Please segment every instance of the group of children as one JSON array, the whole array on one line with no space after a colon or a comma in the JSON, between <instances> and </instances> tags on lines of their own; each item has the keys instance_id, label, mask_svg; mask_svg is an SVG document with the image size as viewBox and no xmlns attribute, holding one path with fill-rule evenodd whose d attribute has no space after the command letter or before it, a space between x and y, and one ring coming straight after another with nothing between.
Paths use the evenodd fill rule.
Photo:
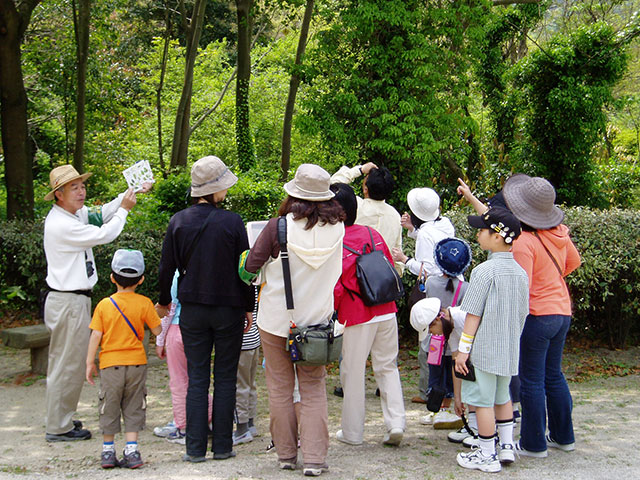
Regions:
<instances>
[{"instance_id":1,"label":"group of children","mask_svg":"<svg viewBox=\"0 0 640 480\"><path fill-rule=\"evenodd\" d=\"M428 275L423 289L426 297L413 306L410 315L411 324L419 333L420 351L428 360L428 404L434 397L441 407L440 412L429 414L420 420L424 424L439 423L450 427L464 416L465 404L469 409L469 424L448 435L450 441L476 447L469 452L456 455L459 466L486 472L501 471L501 464L513 463L518 445L513 440L514 412L509 389L512 377L518 374L520 336L528 313L529 284L527 274L514 259L511 250L512 243L521 233L520 222L507 208L492 206L480 215L467 217L469 225L478 229L477 240L481 248L489 252L488 260L475 267L467 284L462 277L471 260L471 251L468 243L456 238L445 238L437 242L428 261L421 258L419 263L437 266L436 274ZM419 230L434 228L428 223L441 220L438 212L429 219L427 209L412 208L412 214L422 221ZM454 414L447 411L454 396ZM414 259L398 256L408 264ZM439 347L442 336L445 341L445 348ZM421 376L425 375L423 362Z\"/></svg>"},{"instance_id":2,"label":"group of children","mask_svg":"<svg viewBox=\"0 0 640 480\"><path fill-rule=\"evenodd\" d=\"M429 389L445 392L442 411L422 419L422 423L431 423L437 416L457 419L464 414L464 405L469 406L469 434L463 430L449 433L449 440L457 442L477 431L477 449L457 455L457 463L463 467L489 472L500 471L501 465L514 462L513 408L509 394L509 382L518 372L519 339L528 310L528 277L514 259L509 249L521 230L519 221L506 208L492 207L481 215L467 217L469 224L478 230L477 238L481 249L489 251L488 259L474 269L467 284L463 276L471 261L471 250L468 244L447 230L434 235L429 224L443 219L439 213L439 198L435 194L435 217L427 208L434 200L427 189L419 189L418 199L408 198L412 212L422 223L413 234L417 237L430 238L432 251L425 250L424 241L416 243L423 251L419 262L394 251L394 259L403 261L409 270L421 275L425 264L440 274L427 273L424 289L427 298L416 303L411 312L411 325L418 330L422 351L427 352L430 335L444 335L445 345L442 353L429 362ZM103 468L121 467L136 468L143 464L137 445L138 432L145 427L146 389L146 355L142 341L145 324L156 336L156 352L159 358L167 358L173 407L173 421L154 430L155 434L184 445L186 420L186 393L188 382L186 363L179 327L180 305L177 299L177 275L174 279L172 312L161 321L149 299L134 292L144 280L144 258L138 250L117 250L113 257L111 278L118 292L97 304L90 327L92 331L87 358L86 379L93 385L96 372L95 357L100 346L101 383L99 397L100 425L104 439L101 463ZM260 339L254 322L252 329L245 333L238 370L236 413L236 430L233 435L234 445L251 441L257 433L254 423L257 402L255 383ZM126 446L121 460L117 459L113 438L120 430L120 415L124 418ZM455 416L447 411L453 397ZM471 368L476 377L472 380L468 375ZM473 347L472 366L468 359ZM208 417L211 422L211 398Z\"/></svg>"}]
</instances>

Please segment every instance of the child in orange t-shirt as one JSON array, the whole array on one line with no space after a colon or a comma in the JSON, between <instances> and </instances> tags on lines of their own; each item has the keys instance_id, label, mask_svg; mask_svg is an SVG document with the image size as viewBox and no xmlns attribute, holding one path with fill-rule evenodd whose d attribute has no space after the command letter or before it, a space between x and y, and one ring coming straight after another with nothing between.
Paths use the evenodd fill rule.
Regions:
<instances>
[{"instance_id":1,"label":"child in orange t-shirt","mask_svg":"<svg viewBox=\"0 0 640 480\"><path fill-rule=\"evenodd\" d=\"M99 396L99 419L104 441L101 462L103 468L123 467L137 468L143 465L137 444L138 432L145 427L146 394L145 390L147 358L142 341L145 323L154 335L161 333L161 322L150 299L135 293L135 289L144 281L144 260L141 251L120 249L115 252L111 265L112 269L111 280L117 287L117 293L100 301L96 307L89 327L92 331L86 361L86 379L91 385L95 384L92 376L97 375L95 360L98 347L102 346L99 358L101 385ZM120 420L121 414L124 419L126 444L121 462L117 460L114 442L115 434L121 431Z\"/></svg>"}]
</instances>

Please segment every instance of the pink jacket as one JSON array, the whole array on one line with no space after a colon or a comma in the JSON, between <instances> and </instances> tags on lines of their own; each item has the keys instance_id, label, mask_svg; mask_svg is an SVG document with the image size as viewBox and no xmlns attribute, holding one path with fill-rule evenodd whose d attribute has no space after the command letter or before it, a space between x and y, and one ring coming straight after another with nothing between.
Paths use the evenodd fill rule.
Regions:
<instances>
[{"instance_id":1,"label":"pink jacket","mask_svg":"<svg viewBox=\"0 0 640 480\"><path fill-rule=\"evenodd\" d=\"M520 237L513 244L513 254L515 259L522 268L526 271L529 278L529 290L530 294L529 307L530 313L534 315L571 315L571 301L568 290L556 267L540 241L542 241L555 259L562 271L562 277L567 276L579 266L581 262L580 256L569 236L569 228L562 224L548 230L538 230L539 239L531 232L523 231Z\"/></svg>"},{"instance_id":2,"label":"pink jacket","mask_svg":"<svg viewBox=\"0 0 640 480\"><path fill-rule=\"evenodd\" d=\"M367 322L376 316L397 312L395 301L370 307L365 305L359 295L360 291L356 276L356 255L343 248L342 273L334 289L334 305L337 312L339 321L347 327ZM361 252L365 244L371 244L371 239L367 227L360 225L353 225L345 228L343 244ZM376 230L371 229L373 236L376 250L382 249L392 266L393 260L389 250L381 235Z\"/></svg>"}]
</instances>

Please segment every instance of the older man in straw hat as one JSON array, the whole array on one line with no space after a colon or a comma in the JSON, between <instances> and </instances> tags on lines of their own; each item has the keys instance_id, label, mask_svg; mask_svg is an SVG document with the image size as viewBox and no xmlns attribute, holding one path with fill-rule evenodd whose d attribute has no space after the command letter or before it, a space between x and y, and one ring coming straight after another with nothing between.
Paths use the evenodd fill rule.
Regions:
<instances>
[{"instance_id":1,"label":"older man in straw hat","mask_svg":"<svg viewBox=\"0 0 640 480\"><path fill-rule=\"evenodd\" d=\"M53 169L50 174L51 191L43 198L56 201L45 220L44 233L44 247L47 260L47 282L49 290L45 303L44 315L45 323L51 334L47 375L46 414L46 437L47 442L83 440L91 438L90 431L82 428L82 423L73 420L84 381L85 363L90 331L88 327L91 319L91 290L98 280L92 247L113 241L122 231L128 213L136 203L136 195L131 189L100 208L91 211L84 206L86 191L84 183L91 173L79 174L72 165L63 165ZM151 185L145 185L141 191L147 192Z\"/></svg>"}]
</instances>

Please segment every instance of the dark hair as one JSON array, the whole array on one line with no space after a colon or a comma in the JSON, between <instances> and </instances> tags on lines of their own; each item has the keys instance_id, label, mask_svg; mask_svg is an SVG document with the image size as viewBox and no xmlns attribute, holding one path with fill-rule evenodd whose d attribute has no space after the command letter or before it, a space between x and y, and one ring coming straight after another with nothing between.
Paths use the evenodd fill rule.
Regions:
<instances>
[{"instance_id":1,"label":"dark hair","mask_svg":"<svg viewBox=\"0 0 640 480\"><path fill-rule=\"evenodd\" d=\"M132 286L138 283L142 277L142 275L134 277L126 277L112 271L112 273L114 280L120 287L125 288ZM135 270L126 268L122 271L129 273L135 273Z\"/></svg>"},{"instance_id":2,"label":"dark hair","mask_svg":"<svg viewBox=\"0 0 640 480\"><path fill-rule=\"evenodd\" d=\"M448 342L450 335L454 328L453 321L449 320L446 319L441 317L441 323L443 331L443 336L445 337L445 341Z\"/></svg>"},{"instance_id":3,"label":"dark hair","mask_svg":"<svg viewBox=\"0 0 640 480\"><path fill-rule=\"evenodd\" d=\"M415 229L419 229L420 227L424 222L424 221L417 217L414 213L410 211L409 213L410 215L411 222Z\"/></svg>"},{"instance_id":4,"label":"dark hair","mask_svg":"<svg viewBox=\"0 0 640 480\"><path fill-rule=\"evenodd\" d=\"M208 203L214 206L216 206L216 202L214 200L214 195L213 193L200 197L191 197L191 201L192 205L194 205L198 203L200 199L203 199Z\"/></svg>"},{"instance_id":5,"label":"dark hair","mask_svg":"<svg viewBox=\"0 0 640 480\"><path fill-rule=\"evenodd\" d=\"M346 216L341 206L333 199L324 201L316 202L305 200L290 196L287 196L283 201L278 210L278 215L282 216L292 212L294 220L307 219L307 222L304 228L308 230L315 226L319 221L323 223L335 224L344 220Z\"/></svg>"},{"instance_id":6,"label":"dark hair","mask_svg":"<svg viewBox=\"0 0 640 480\"><path fill-rule=\"evenodd\" d=\"M372 199L377 200L386 200L392 194L395 184L394 178L389 170L385 167L381 167L377 168L372 168L369 172L365 181L368 192L368 196Z\"/></svg>"},{"instance_id":7,"label":"dark hair","mask_svg":"<svg viewBox=\"0 0 640 480\"><path fill-rule=\"evenodd\" d=\"M448 278L447 284L445 290L448 291L452 292L454 291L453 282L453 278L445 274L446 278L447 276Z\"/></svg>"},{"instance_id":8,"label":"dark hair","mask_svg":"<svg viewBox=\"0 0 640 480\"><path fill-rule=\"evenodd\" d=\"M520 220L521 230L523 231L534 232L539 230L526 224L521 221Z\"/></svg>"},{"instance_id":9,"label":"dark hair","mask_svg":"<svg viewBox=\"0 0 640 480\"><path fill-rule=\"evenodd\" d=\"M336 194L334 198L338 204L342 207L347 218L344 220L345 226L350 226L354 224L357 216L357 200L353 189L350 185L343 183L335 183L330 186L330 190Z\"/></svg>"}]
</instances>

